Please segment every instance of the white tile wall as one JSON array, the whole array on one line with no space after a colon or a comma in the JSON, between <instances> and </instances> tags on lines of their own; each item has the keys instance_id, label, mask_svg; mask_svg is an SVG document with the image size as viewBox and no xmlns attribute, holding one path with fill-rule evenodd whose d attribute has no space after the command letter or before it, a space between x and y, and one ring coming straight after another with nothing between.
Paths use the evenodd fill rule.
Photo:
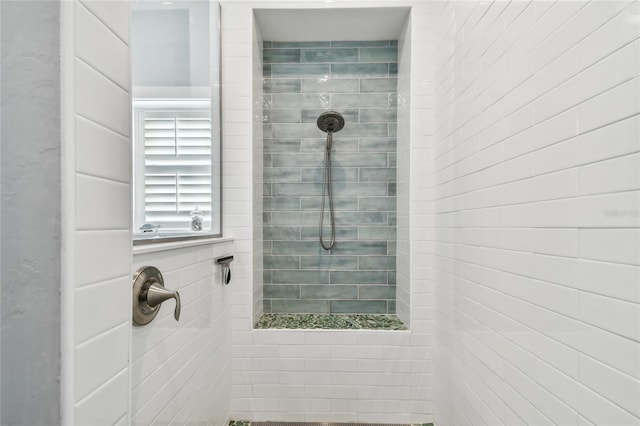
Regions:
<instances>
[{"instance_id":1,"label":"white tile wall","mask_svg":"<svg viewBox=\"0 0 640 426\"><path fill-rule=\"evenodd\" d=\"M223 426L228 419L230 400L231 360L230 352L231 338L231 328L229 322L229 287L222 284L219 266L213 261L217 257L233 253L233 242L221 243L135 255L133 262L134 271L143 266L153 265L162 271L166 287L180 292L182 307L180 322L173 319L173 300L163 304L158 316L149 324L143 327L133 327L131 339L131 425L166 424L202 424ZM235 285L235 264L232 262L233 279L231 285Z\"/></svg>"},{"instance_id":2,"label":"white tile wall","mask_svg":"<svg viewBox=\"0 0 640 426\"><path fill-rule=\"evenodd\" d=\"M130 126L128 30L129 14L127 1L107 2L74 1L62 3L62 54L63 188L63 378L63 420L64 424L101 425L127 422L129 405L129 374L131 237L129 227L130 197Z\"/></svg>"},{"instance_id":3,"label":"white tile wall","mask_svg":"<svg viewBox=\"0 0 640 426\"><path fill-rule=\"evenodd\" d=\"M640 202L639 73L640 5L636 2L610 2L450 2L432 17L439 25L437 45L441 47L436 63L433 204L436 212L435 229L436 424L458 426L487 424L640 425L640 267L639 206Z\"/></svg>"},{"instance_id":4,"label":"white tile wall","mask_svg":"<svg viewBox=\"0 0 640 426\"><path fill-rule=\"evenodd\" d=\"M411 311L405 308L405 315L410 315L411 331L397 332L355 331L252 330L261 302L260 289L253 285L261 284L261 267L254 259L261 257L260 230L251 227L262 204L253 185L260 183L262 173L259 152L262 138L257 127L251 125L253 119L261 117L259 81L253 80L261 70L259 47L259 30L254 30L252 7L324 7L323 2L266 2L244 3L229 1L222 3L223 48L223 87L224 123L240 123L234 126L223 125L225 169L225 227L233 235L236 270L231 298L232 334L232 380L231 417L237 419L295 421L426 422L432 420L431 299L430 271L426 263L412 264L406 259L407 274L411 274L412 282L404 287L406 304L411 303ZM411 72L401 70L405 88L416 87L407 101L411 108L412 127L404 129L406 140L404 162L411 162L411 181L426 178L430 173L425 170L430 160L428 143L423 138L409 148L408 136L427 136L432 129L416 116L431 109L430 92L423 71L427 69L429 54L419 50L412 40L426 40L428 27L423 21L424 5L416 2L411 32L404 50L412 49L411 63L406 55L402 66L411 66ZM415 220L416 227L405 247L413 258L431 255L429 215L423 204L428 197L422 185L406 180L406 208L410 207L408 190L414 200L410 220ZM398 6L401 2L367 2L366 6ZM234 170L252 170L251 177L235 175ZM363 2L340 2L339 7ZM245 70L254 70L250 76Z\"/></svg>"}]
</instances>

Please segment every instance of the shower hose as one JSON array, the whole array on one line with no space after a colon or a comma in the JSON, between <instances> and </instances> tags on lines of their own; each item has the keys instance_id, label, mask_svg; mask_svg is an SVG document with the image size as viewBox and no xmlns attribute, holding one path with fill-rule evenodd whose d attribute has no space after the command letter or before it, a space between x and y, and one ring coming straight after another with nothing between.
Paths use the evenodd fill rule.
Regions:
<instances>
[{"instance_id":1,"label":"shower hose","mask_svg":"<svg viewBox=\"0 0 640 426\"><path fill-rule=\"evenodd\" d=\"M327 139L324 158L322 191L321 212L319 226L319 237L322 248L326 250L331 250L335 243L335 224L333 200L332 188L331 167L332 130L327 131ZM325 189L329 200L329 210L331 230L331 238L328 244L326 244L323 238L323 226L325 211Z\"/></svg>"}]
</instances>

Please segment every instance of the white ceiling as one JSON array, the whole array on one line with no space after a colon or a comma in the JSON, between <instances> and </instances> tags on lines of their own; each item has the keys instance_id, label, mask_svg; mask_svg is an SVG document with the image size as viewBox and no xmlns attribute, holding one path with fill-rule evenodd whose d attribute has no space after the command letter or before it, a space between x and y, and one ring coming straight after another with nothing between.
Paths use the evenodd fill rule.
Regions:
<instances>
[{"instance_id":1,"label":"white ceiling","mask_svg":"<svg viewBox=\"0 0 640 426\"><path fill-rule=\"evenodd\" d=\"M379 7L377 8L337 8L315 9L256 9L254 12L264 41L324 41L347 40L352 41L375 40L398 40L409 13L409 7Z\"/></svg>"}]
</instances>

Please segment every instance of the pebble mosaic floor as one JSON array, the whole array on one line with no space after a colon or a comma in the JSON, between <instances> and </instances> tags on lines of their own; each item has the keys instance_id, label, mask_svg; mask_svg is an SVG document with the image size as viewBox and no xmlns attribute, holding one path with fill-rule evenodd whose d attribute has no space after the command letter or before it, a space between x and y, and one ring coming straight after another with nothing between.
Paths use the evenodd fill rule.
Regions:
<instances>
[{"instance_id":1,"label":"pebble mosaic floor","mask_svg":"<svg viewBox=\"0 0 640 426\"><path fill-rule=\"evenodd\" d=\"M406 330L407 328L397 316L393 315L351 314L264 314L260 319L255 328L260 329L361 329L384 330Z\"/></svg>"},{"instance_id":2,"label":"pebble mosaic floor","mask_svg":"<svg viewBox=\"0 0 640 426\"><path fill-rule=\"evenodd\" d=\"M253 422L253 424L280 426L392 426L392 425L372 424L348 423L309 423L283 422ZM252 421L237 421L231 420L229 422L229 426L248 426L252 425ZM402 426L434 426L434 423L422 423L424 424L401 425ZM393 425L394 426L401 426L399 425Z\"/></svg>"}]
</instances>

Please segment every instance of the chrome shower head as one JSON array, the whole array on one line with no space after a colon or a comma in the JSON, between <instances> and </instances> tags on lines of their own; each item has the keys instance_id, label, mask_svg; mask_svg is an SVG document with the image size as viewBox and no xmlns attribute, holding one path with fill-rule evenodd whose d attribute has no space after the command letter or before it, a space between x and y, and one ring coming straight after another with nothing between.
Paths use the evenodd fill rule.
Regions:
<instances>
[{"instance_id":1,"label":"chrome shower head","mask_svg":"<svg viewBox=\"0 0 640 426\"><path fill-rule=\"evenodd\" d=\"M340 131L344 127L345 121L343 117L340 113L333 111L326 111L321 114L317 120L317 125L319 129L325 132L329 132L334 133Z\"/></svg>"}]
</instances>

